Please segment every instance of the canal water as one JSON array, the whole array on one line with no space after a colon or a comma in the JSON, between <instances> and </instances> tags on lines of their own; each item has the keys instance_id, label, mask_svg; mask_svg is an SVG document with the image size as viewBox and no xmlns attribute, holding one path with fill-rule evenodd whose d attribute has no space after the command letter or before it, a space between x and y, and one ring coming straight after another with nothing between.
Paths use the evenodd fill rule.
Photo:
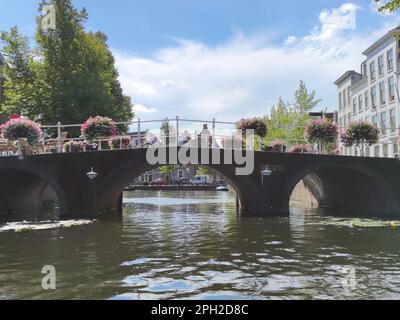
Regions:
<instances>
[{"instance_id":1,"label":"canal water","mask_svg":"<svg viewBox=\"0 0 400 320\"><path fill-rule=\"evenodd\" d=\"M122 220L110 220L98 222L82 221L45 221L53 217L44 215L37 221L0 222L0 299L236 299L400 299L400 229L397 222L329 217L317 210L292 209L290 217L268 218L238 216L235 209L235 195L228 192L165 192L138 191L125 194L125 207ZM56 290L46 291L42 289L42 267L50 264L56 268Z\"/></svg>"}]
</instances>

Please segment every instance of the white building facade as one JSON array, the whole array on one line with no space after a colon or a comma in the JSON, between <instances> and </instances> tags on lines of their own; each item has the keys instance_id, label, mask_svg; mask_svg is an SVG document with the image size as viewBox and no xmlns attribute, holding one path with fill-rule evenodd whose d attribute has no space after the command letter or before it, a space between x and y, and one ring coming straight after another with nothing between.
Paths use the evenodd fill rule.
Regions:
<instances>
[{"instance_id":1,"label":"white building facade","mask_svg":"<svg viewBox=\"0 0 400 320\"><path fill-rule=\"evenodd\" d=\"M338 123L342 132L348 127L349 123L362 120L376 125L381 131L380 141L376 145L364 147L364 156L375 157L398 157L399 153L400 108L398 87L400 70L399 42L395 36L400 34L400 27L397 27L386 34L366 50L362 54L367 58L361 65L360 72L352 71L348 71L344 74L335 82L338 92ZM339 147L341 155L359 156L363 153L359 146L346 147L341 143Z\"/></svg>"}]
</instances>

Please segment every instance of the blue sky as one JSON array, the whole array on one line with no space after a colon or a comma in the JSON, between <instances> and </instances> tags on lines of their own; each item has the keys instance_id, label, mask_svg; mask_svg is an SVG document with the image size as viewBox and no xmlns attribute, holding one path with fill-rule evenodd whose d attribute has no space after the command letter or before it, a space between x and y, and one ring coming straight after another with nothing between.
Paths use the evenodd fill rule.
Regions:
<instances>
[{"instance_id":1,"label":"blue sky","mask_svg":"<svg viewBox=\"0 0 400 320\"><path fill-rule=\"evenodd\" d=\"M358 69L363 58L361 52L386 31L399 23L398 15L377 14L372 0L354 1L324 0L285 0L277 1L255 0L251 1L237 0L149 0L145 1L125 0L74 0L76 7L86 6L89 13L88 29L100 30L107 34L110 48L115 55L125 93L132 96L138 116L143 118L172 117L178 114L185 117L226 119L235 120L242 117L265 114L270 106L281 96L291 102L299 80L304 80L310 89L315 89L319 98L324 99L319 108L335 109L336 93L333 83L346 69ZM35 16L37 12L37 0L0 0L0 30L6 30L17 24L22 33L32 37L35 30ZM354 13L355 26L343 26L343 18L351 17Z\"/></svg>"}]
</instances>

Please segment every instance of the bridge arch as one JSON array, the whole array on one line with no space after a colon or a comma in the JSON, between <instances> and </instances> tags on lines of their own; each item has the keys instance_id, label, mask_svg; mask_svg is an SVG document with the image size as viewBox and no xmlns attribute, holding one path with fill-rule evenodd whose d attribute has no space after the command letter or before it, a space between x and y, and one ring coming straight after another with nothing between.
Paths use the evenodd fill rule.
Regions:
<instances>
[{"instance_id":1,"label":"bridge arch","mask_svg":"<svg viewBox=\"0 0 400 320\"><path fill-rule=\"evenodd\" d=\"M3 181L0 185L0 213L5 214L18 213L41 209L43 205L43 196L46 188L50 187L55 193L61 209L66 208L66 200L64 192L61 186L50 174L36 167L24 165L23 168L17 165L0 165L0 181Z\"/></svg>"},{"instance_id":2,"label":"bridge arch","mask_svg":"<svg viewBox=\"0 0 400 320\"><path fill-rule=\"evenodd\" d=\"M317 201L320 207L330 208L339 210L343 213L360 214L360 215L371 214L376 214L376 212L389 212L396 213L397 203L394 203L396 198L394 187L370 167L366 168L361 165L357 166L351 165L339 165L329 164L327 165L314 165L304 168L297 172L289 178L283 200L285 204L289 204L291 195L298 183L302 180Z\"/></svg>"},{"instance_id":3,"label":"bridge arch","mask_svg":"<svg viewBox=\"0 0 400 320\"><path fill-rule=\"evenodd\" d=\"M99 194L101 194L98 205L104 207L111 203L117 205L121 198L121 195L125 187L136 178L147 172L155 169L164 165L149 165L145 159L142 161L135 161L137 162L128 161L119 165L111 171L104 177L102 185L99 188ZM240 207L245 207L247 202L246 196L243 192L239 183L233 179L231 171L223 166L213 165L200 165L208 168L224 177L224 178L234 190L238 198Z\"/></svg>"}]
</instances>

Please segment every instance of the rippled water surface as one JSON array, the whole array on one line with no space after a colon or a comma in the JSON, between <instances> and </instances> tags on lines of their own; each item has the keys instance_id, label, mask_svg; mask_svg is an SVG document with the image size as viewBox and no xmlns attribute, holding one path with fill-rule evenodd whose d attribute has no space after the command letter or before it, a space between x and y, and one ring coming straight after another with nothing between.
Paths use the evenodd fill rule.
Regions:
<instances>
[{"instance_id":1,"label":"rippled water surface","mask_svg":"<svg viewBox=\"0 0 400 320\"><path fill-rule=\"evenodd\" d=\"M400 230L397 222L366 220L336 219L322 216L320 212L293 209L289 218L266 218L237 216L234 195L230 193L202 192L137 192L125 194L126 205L122 220L96 221L67 221L60 224L41 217L40 222L25 221L17 224L0 223L0 299L56 298L73 299L265 299L336 299L400 298L400 265L399 256ZM41 289L42 269L43 265L54 265L57 272L57 289L50 292Z\"/></svg>"}]
</instances>

